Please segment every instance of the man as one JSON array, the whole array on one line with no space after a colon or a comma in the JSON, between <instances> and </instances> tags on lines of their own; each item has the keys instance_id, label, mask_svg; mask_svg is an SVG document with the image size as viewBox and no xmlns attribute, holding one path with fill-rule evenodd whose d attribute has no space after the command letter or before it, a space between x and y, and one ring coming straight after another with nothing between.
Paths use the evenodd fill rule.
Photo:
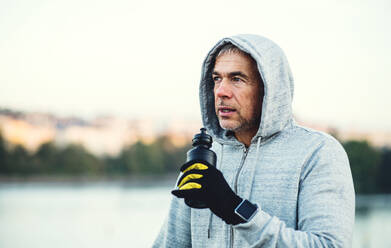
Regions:
<instances>
[{"instance_id":1,"label":"man","mask_svg":"<svg viewBox=\"0 0 391 248\"><path fill-rule=\"evenodd\" d=\"M217 168L205 162L199 161L184 165L176 187L172 192L175 196L172 200L168 216L155 242L154 247L350 247L354 220L354 191L348 159L341 145L329 135L299 126L294 122L292 114L293 81L287 60L281 49L270 40L254 35L240 35L223 39L214 46L204 60L200 88L200 100L203 123L214 141L211 149L217 153ZM187 205L184 200L197 200L206 203L207 208L199 209Z\"/></svg>"}]
</instances>

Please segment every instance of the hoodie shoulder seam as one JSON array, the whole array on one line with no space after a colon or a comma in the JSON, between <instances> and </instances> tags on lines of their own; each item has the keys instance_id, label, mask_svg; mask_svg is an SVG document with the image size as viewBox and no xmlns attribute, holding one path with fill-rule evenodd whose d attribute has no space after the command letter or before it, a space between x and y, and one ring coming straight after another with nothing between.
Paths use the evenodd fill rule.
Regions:
<instances>
[{"instance_id":1,"label":"hoodie shoulder seam","mask_svg":"<svg viewBox=\"0 0 391 248\"><path fill-rule=\"evenodd\" d=\"M323 139L326 140L335 140L335 138L329 134L323 131L316 130L308 127L303 126L296 124L294 124L294 128L297 129L303 130L305 132L309 134L318 136L318 137Z\"/></svg>"}]
</instances>

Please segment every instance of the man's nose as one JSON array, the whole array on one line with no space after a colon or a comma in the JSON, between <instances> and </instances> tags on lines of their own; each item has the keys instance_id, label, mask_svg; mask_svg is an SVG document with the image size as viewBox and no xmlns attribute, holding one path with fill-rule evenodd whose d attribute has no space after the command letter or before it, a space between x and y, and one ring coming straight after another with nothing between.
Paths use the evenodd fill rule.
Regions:
<instances>
[{"instance_id":1,"label":"man's nose","mask_svg":"<svg viewBox=\"0 0 391 248\"><path fill-rule=\"evenodd\" d=\"M223 79L216 87L215 90L215 96L219 98L231 98L232 96L232 91L228 81L228 80Z\"/></svg>"}]
</instances>

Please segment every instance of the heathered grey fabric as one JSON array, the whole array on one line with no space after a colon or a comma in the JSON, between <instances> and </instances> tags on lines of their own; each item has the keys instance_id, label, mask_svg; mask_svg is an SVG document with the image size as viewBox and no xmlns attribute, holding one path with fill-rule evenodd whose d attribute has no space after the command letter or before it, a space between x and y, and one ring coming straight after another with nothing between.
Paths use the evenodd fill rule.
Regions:
<instances>
[{"instance_id":1,"label":"heathered grey fabric","mask_svg":"<svg viewBox=\"0 0 391 248\"><path fill-rule=\"evenodd\" d=\"M260 210L250 222L233 226L228 225L218 217L213 215L210 223L211 211L207 209L191 209L185 205L183 199L172 198L168 215L155 242L153 247L350 247L354 220L354 189L348 159L341 145L329 135L300 126L295 123L292 116L293 79L285 56L280 48L270 40L256 35L240 35L223 39L216 44L204 61L200 87L200 99L203 122L209 133L213 136L214 142L212 148L217 153L218 165L229 185L234 188L235 175L239 172L237 194L257 204ZM264 94L260 127L247 152L242 169L239 168L246 149L234 136L220 128L214 108L213 84L210 74L214 64L214 58L220 46L228 42L232 43L252 56L257 62L259 71L264 83ZM208 239L208 228L211 234Z\"/></svg>"}]
</instances>

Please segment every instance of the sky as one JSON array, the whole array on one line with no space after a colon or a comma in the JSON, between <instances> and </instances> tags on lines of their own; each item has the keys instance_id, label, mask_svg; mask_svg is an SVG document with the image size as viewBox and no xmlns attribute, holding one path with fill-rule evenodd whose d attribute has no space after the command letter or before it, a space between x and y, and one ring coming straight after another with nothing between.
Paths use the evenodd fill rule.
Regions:
<instances>
[{"instance_id":1,"label":"sky","mask_svg":"<svg viewBox=\"0 0 391 248\"><path fill-rule=\"evenodd\" d=\"M386 0L326 1L301 0L291 1L221 1L187 1L173 0L165 1L151 0L141 1L119 0L104 1L94 0L2 0L0 6L0 107L26 111L50 112L55 114L79 116L88 118L99 115L111 115L132 118L167 118L200 119L198 91L202 61L211 47L221 38L240 33L255 33L275 41L285 52L291 67L295 81L295 94L293 104L295 116L300 119L343 128L348 127L382 130L391 130L390 98L391 86L391 33L389 28L391 23L391 2Z\"/></svg>"}]
</instances>

